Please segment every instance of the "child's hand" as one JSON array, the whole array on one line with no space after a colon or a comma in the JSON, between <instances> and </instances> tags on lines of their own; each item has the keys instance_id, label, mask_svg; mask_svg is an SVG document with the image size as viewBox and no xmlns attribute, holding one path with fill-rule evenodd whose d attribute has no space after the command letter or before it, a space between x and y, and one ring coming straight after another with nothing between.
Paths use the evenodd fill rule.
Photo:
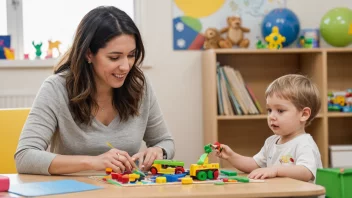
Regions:
<instances>
[{"instance_id":1,"label":"child's hand","mask_svg":"<svg viewBox=\"0 0 352 198\"><path fill-rule=\"evenodd\" d=\"M233 154L234 152L229 146L222 144L220 145L222 149L219 151L220 150L216 150L216 156L218 156L218 157L226 160L230 158Z\"/></svg>"},{"instance_id":2,"label":"child's hand","mask_svg":"<svg viewBox=\"0 0 352 198\"><path fill-rule=\"evenodd\" d=\"M252 171L248 176L248 178L253 179L258 179L273 178L277 176L277 168L275 167L270 167L268 168L259 168Z\"/></svg>"}]
</instances>

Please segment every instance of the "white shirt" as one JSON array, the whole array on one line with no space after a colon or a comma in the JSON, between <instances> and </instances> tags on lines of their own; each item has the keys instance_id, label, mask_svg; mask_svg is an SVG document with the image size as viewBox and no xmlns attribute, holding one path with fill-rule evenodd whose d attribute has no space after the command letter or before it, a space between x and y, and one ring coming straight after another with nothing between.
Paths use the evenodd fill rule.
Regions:
<instances>
[{"instance_id":1,"label":"white shirt","mask_svg":"<svg viewBox=\"0 0 352 198\"><path fill-rule=\"evenodd\" d=\"M287 166L294 165L302 165L309 169L314 176L314 182L316 177L317 168L322 168L321 156L318 148L315 142L310 134L305 133L305 134L300 135L289 141L283 144L278 145L277 143L281 136L273 135L266 139L265 143L260 152L253 157L257 164L261 167L271 167L277 165Z\"/></svg>"}]
</instances>

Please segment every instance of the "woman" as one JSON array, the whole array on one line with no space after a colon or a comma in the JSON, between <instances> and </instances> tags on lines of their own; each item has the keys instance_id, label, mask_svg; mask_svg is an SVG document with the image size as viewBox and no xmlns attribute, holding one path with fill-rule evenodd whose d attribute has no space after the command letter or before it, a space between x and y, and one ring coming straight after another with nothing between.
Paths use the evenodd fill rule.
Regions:
<instances>
[{"instance_id":1,"label":"woman","mask_svg":"<svg viewBox=\"0 0 352 198\"><path fill-rule=\"evenodd\" d=\"M124 12L114 7L99 7L89 12L82 20L79 25L71 49L66 53L56 69L55 74L46 79L41 87L35 100L22 132L15 155L17 169L19 173L38 174L65 174L88 170L103 170L108 167L112 168L115 172L128 171L132 169L132 164L136 159L147 171L155 159L171 159L174 155L174 141L168 130L149 81L145 77L139 66L144 57L144 48L139 31L130 17ZM138 153L143 139L146 143L148 148L144 151ZM107 142L111 143L116 149L109 150ZM50 143L50 152L47 151Z\"/></svg>"}]
</instances>

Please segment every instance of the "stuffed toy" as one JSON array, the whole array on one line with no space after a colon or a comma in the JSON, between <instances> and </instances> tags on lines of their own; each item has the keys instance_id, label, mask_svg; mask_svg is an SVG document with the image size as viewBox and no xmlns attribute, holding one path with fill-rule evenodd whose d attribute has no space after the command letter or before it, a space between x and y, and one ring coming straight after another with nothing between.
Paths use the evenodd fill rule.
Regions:
<instances>
[{"instance_id":1,"label":"stuffed toy","mask_svg":"<svg viewBox=\"0 0 352 198\"><path fill-rule=\"evenodd\" d=\"M214 48L212 49L223 48L230 48L232 47L232 43L229 41L221 37L220 32L215 28L207 28L204 35L205 39L204 43L203 45L204 49L209 49Z\"/></svg>"},{"instance_id":2,"label":"stuffed toy","mask_svg":"<svg viewBox=\"0 0 352 198\"><path fill-rule=\"evenodd\" d=\"M232 16L231 16L227 18L227 22L228 26L220 31L221 34L226 33L227 33L227 38L230 42L231 40L232 45L238 46L242 48L247 48L249 45L249 40L244 38L244 33L249 32L250 32L250 29L243 27L242 26L242 21L240 17Z\"/></svg>"}]
</instances>

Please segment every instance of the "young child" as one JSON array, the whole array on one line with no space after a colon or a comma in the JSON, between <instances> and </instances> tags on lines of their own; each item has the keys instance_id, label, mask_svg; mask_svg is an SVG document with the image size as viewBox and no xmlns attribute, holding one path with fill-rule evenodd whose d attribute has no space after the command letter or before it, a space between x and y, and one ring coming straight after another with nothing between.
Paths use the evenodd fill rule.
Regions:
<instances>
[{"instance_id":1,"label":"young child","mask_svg":"<svg viewBox=\"0 0 352 198\"><path fill-rule=\"evenodd\" d=\"M267 110L268 114L267 119L269 127L275 133L271 137L267 138L262 148L259 153L252 157L247 157L236 153L227 145L221 145L222 149L217 151L217 156L230 162L234 167L243 172L250 173L248 177L252 179L261 179L277 177L288 177L304 181L315 181L317 167L322 169L322 165L319 150L311 135L305 132L305 127L308 126L318 113L321 105L319 92L315 85L307 78L301 75L290 74L281 77L272 82L268 87L265 93Z\"/></svg>"}]
</instances>

